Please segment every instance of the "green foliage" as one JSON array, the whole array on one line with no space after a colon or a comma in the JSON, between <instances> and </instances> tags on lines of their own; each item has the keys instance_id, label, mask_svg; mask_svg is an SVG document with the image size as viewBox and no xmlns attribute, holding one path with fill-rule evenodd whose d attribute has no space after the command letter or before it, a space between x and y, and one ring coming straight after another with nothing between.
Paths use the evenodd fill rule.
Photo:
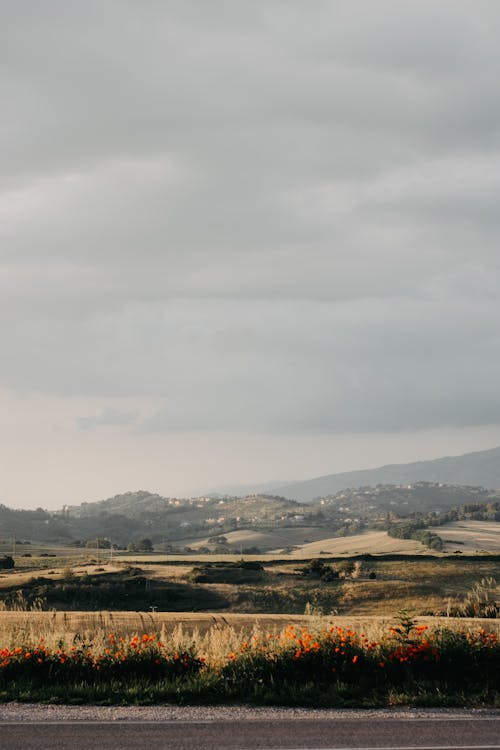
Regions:
<instances>
[{"instance_id":1,"label":"green foliage","mask_svg":"<svg viewBox=\"0 0 500 750\"><path fill-rule=\"evenodd\" d=\"M442 550L444 546L443 541L438 535L425 528L425 521L416 521L414 522L403 522L391 525L387 531L388 535L396 538L409 539L415 539L431 549L438 551Z\"/></svg>"},{"instance_id":2,"label":"green foliage","mask_svg":"<svg viewBox=\"0 0 500 750\"><path fill-rule=\"evenodd\" d=\"M0 569L12 569L16 566L14 560L11 556L5 555L2 557L0 557Z\"/></svg>"},{"instance_id":3,"label":"green foliage","mask_svg":"<svg viewBox=\"0 0 500 750\"><path fill-rule=\"evenodd\" d=\"M299 570L300 575L304 577L319 579L325 582L329 582L339 578L339 565L337 569L318 558L315 559L313 559Z\"/></svg>"}]
</instances>

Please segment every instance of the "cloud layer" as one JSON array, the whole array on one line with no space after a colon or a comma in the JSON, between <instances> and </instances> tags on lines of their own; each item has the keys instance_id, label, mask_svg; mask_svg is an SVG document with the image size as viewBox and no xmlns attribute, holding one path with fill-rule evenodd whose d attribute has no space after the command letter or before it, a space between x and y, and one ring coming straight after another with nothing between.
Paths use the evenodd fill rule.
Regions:
<instances>
[{"instance_id":1,"label":"cloud layer","mask_svg":"<svg viewBox=\"0 0 500 750\"><path fill-rule=\"evenodd\" d=\"M367 0L292 1L89 2L21 0L2 8L0 92L4 106L0 126L0 312L2 343L1 387L22 395L101 403L73 417L86 432L110 427L137 433L222 431L278 434L373 433L500 424L500 305L499 211L500 170L499 7L492 2ZM148 399L148 409L136 412L139 400Z\"/></svg>"}]
</instances>

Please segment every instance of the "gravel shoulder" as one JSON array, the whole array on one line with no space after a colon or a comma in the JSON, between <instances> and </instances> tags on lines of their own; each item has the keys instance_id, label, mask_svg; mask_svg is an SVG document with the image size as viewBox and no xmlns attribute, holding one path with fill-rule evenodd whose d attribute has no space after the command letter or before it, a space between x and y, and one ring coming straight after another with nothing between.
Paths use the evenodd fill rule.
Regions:
<instances>
[{"instance_id":1,"label":"gravel shoulder","mask_svg":"<svg viewBox=\"0 0 500 750\"><path fill-rule=\"evenodd\" d=\"M275 720L312 719L323 721L358 718L363 719L377 718L438 720L449 719L500 719L500 709L372 709L321 709L235 706L178 706L170 704L154 706L78 706L9 703L0 705L0 723L88 722L174 722L249 721L253 720L269 722Z\"/></svg>"}]
</instances>

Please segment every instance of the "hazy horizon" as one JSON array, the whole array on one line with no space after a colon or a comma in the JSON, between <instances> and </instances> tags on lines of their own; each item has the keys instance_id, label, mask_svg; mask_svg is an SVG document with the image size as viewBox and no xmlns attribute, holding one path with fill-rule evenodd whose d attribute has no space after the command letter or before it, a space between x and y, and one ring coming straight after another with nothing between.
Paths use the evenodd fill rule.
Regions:
<instances>
[{"instance_id":1,"label":"hazy horizon","mask_svg":"<svg viewBox=\"0 0 500 750\"><path fill-rule=\"evenodd\" d=\"M230 485L305 479L331 473L465 453L500 446L500 272L498 198L500 183L500 94L498 84L500 7L485 0L407 0L318 0L309 5L296 0L116 3L24 0L0 8L0 94L5 105L0 128L0 321L2 364L0 371L0 502L13 507L58 507L141 488L167 495L189 495Z\"/></svg>"}]
</instances>

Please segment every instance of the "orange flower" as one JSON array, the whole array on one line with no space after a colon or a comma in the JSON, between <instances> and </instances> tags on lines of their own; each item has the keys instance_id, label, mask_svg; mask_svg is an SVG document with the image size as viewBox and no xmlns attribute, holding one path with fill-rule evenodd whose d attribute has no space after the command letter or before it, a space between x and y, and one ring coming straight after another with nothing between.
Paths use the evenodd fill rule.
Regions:
<instances>
[{"instance_id":1,"label":"orange flower","mask_svg":"<svg viewBox=\"0 0 500 750\"><path fill-rule=\"evenodd\" d=\"M235 659L235 655L232 651L229 655L229 658L230 660L234 660Z\"/></svg>"},{"instance_id":2,"label":"orange flower","mask_svg":"<svg viewBox=\"0 0 500 750\"><path fill-rule=\"evenodd\" d=\"M354 655L352 659L352 663L355 664L358 660L358 655Z\"/></svg>"}]
</instances>

